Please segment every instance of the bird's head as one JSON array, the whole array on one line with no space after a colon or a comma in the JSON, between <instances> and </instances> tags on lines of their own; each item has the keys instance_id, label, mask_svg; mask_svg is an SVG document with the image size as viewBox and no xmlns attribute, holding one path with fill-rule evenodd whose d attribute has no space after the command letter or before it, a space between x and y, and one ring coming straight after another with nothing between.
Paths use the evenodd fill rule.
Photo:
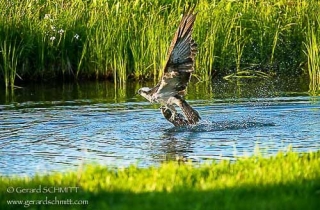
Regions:
<instances>
[{"instance_id":1,"label":"bird's head","mask_svg":"<svg viewBox=\"0 0 320 210\"><path fill-rule=\"evenodd\" d=\"M152 89L148 87L143 87L141 88L136 92L140 95L143 96L143 94L148 94L148 92Z\"/></svg>"},{"instance_id":2,"label":"bird's head","mask_svg":"<svg viewBox=\"0 0 320 210\"><path fill-rule=\"evenodd\" d=\"M138 94L150 101L151 99L151 97L149 93L150 93L151 89L152 88L147 87L143 87L141 88L137 91L137 95Z\"/></svg>"}]
</instances>

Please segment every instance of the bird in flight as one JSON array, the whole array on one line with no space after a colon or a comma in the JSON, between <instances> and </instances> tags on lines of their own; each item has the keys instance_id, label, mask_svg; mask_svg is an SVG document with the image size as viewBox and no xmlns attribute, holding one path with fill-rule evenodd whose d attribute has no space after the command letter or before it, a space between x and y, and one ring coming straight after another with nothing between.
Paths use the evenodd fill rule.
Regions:
<instances>
[{"instance_id":1,"label":"bird in flight","mask_svg":"<svg viewBox=\"0 0 320 210\"><path fill-rule=\"evenodd\" d=\"M186 102L183 97L186 93L186 89L191 77L191 75L194 70L194 62L197 51L197 45L191 36L192 34L193 26L197 15L193 13L194 9L189 7L184 14L181 20L178 28L171 43L168 51L166 64L165 64L162 77L156 86L152 88L147 87L143 87L138 90L138 94L145 98L152 103L158 103L162 105L160 109L164 117L175 126L192 125L197 124L201 118L200 119L199 113ZM182 109L183 115L177 112L175 105Z\"/></svg>"}]
</instances>

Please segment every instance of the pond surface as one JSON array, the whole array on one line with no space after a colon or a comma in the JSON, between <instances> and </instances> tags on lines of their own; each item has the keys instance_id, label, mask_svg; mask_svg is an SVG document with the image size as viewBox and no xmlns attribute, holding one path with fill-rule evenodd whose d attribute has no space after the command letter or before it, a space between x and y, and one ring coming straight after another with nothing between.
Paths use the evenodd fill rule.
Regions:
<instances>
[{"instance_id":1,"label":"pond surface","mask_svg":"<svg viewBox=\"0 0 320 210\"><path fill-rule=\"evenodd\" d=\"M76 168L85 163L97 163L110 166L122 167L134 164L143 167L159 164L161 162L183 157L196 162L201 162L213 159L232 159L238 156L247 156L258 152L264 155L272 155L279 151L286 151L289 147L298 152L320 150L320 96L308 96L308 87L301 85L299 79L292 81L259 81L227 82L219 81L196 83L191 83L188 90L187 101L203 116L200 124L193 127L175 128L162 117L158 105L151 105L135 93L143 84L116 85L104 82L96 83L72 84L30 85L17 89L12 93L0 92L0 175L33 175L37 173L42 174L55 171L65 171Z\"/></svg>"}]
</instances>

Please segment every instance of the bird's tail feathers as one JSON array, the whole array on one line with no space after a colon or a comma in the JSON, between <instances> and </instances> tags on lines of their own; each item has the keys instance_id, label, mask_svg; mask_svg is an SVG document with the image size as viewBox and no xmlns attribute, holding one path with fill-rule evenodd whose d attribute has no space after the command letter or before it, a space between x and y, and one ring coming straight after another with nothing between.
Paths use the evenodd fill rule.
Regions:
<instances>
[{"instance_id":1,"label":"bird's tail feathers","mask_svg":"<svg viewBox=\"0 0 320 210\"><path fill-rule=\"evenodd\" d=\"M183 112L189 123L190 124L197 124L200 120L201 118L198 112L194 109L184 100L182 100L181 107L180 107Z\"/></svg>"}]
</instances>

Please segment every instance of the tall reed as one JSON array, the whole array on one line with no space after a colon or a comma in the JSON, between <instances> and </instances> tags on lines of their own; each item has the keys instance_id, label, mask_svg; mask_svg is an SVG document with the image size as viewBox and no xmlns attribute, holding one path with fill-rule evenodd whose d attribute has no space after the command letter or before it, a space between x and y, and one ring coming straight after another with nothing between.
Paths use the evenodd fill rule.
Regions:
<instances>
[{"instance_id":1,"label":"tall reed","mask_svg":"<svg viewBox=\"0 0 320 210\"><path fill-rule=\"evenodd\" d=\"M305 49L306 47L305 53L307 57L307 67L310 79L309 90L313 96L317 94L320 93L320 31L319 33L320 19L318 15L314 20L309 20L307 25L306 36Z\"/></svg>"},{"instance_id":2,"label":"tall reed","mask_svg":"<svg viewBox=\"0 0 320 210\"><path fill-rule=\"evenodd\" d=\"M41 1L35 0L20 1L16 0L0 1L0 36L2 51L0 63L1 71L0 78L4 84L9 84L8 78L14 75L19 75L24 80L47 80L63 78L76 79L86 78L101 79L110 78L121 84L125 83L128 78L158 80L165 61L168 47L181 17L184 7L190 4L197 4L196 10L198 14L194 29L194 38L199 46L199 52L196 58L196 70L195 75L202 80L208 80L216 74L224 75L236 75L245 72L259 72L285 74L291 77L304 72L300 67L309 66L304 63L310 63L310 43L320 39L320 35L316 30L312 33L307 27L307 22L312 22L315 30L319 28L319 21L315 19L319 16L320 4L315 0L263 0L259 1L247 0L240 1L220 0L194 0L187 3L181 0L157 0L153 1L141 0L112 0L108 1L100 0L91 1L73 0L68 1L60 0ZM318 69L319 63L313 61L312 71L308 71L312 82L316 82ZM303 52L307 52L307 57Z\"/></svg>"},{"instance_id":3,"label":"tall reed","mask_svg":"<svg viewBox=\"0 0 320 210\"><path fill-rule=\"evenodd\" d=\"M20 46L20 44L17 44L15 40L13 43L12 43L5 41L1 43L0 44L0 48L2 56L1 60L2 60L3 63L1 67L5 85L6 88L10 87L13 88L14 86L15 76L16 78L17 72L16 74L18 60L23 50Z\"/></svg>"}]
</instances>

